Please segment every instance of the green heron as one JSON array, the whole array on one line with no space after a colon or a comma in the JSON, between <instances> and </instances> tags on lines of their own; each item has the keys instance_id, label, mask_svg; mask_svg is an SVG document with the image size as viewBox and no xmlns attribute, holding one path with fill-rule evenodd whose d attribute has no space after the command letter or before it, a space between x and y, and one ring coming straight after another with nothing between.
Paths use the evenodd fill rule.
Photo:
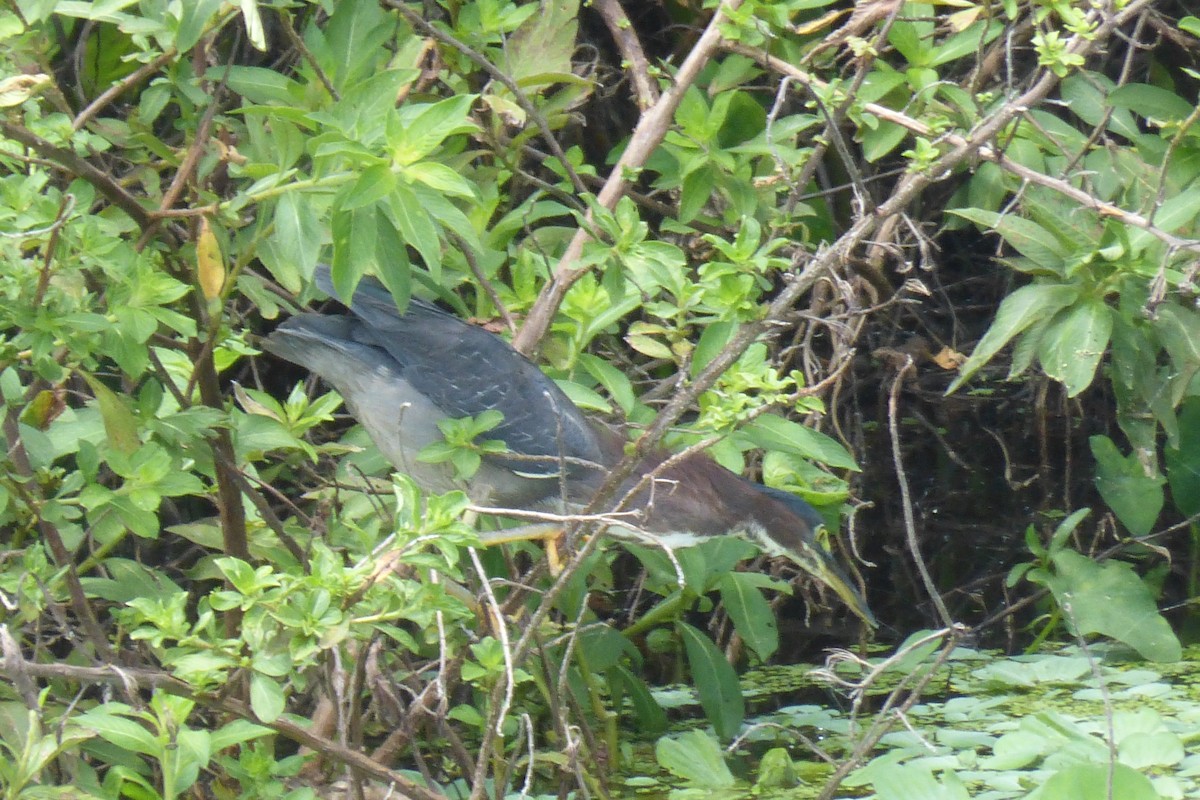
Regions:
<instances>
[{"instance_id":1,"label":"green heron","mask_svg":"<svg viewBox=\"0 0 1200 800\"><path fill-rule=\"evenodd\" d=\"M624 453L624 436L589 419L539 368L496 336L414 297L402 315L386 288L367 277L358 286L345 314L304 313L288 319L264 340L265 350L314 372L335 387L386 459L428 491L439 493L462 487L449 463L426 463L417 457L423 448L443 438L437 422L449 418L475 417L493 408L504 416L488 436L506 443L506 453L487 455L466 488L473 500L511 509L552 510L564 503L574 510L586 506ZM625 508L636 511L632 523L640 533L669 546L686 546L710 537L733 534L747 538L771 556L785 556L834 591L856 615L874 627L875 618L841 569L813 537L823 518L801 498L742 478L699 453L671 462L662 450L641 463L627 484ZM336 298L327 266L316 270L317 286ZM606 529L612 535L629 534L624 522ZM653 480L641 481L651 471Z\"/></svg>"}]
</instances>

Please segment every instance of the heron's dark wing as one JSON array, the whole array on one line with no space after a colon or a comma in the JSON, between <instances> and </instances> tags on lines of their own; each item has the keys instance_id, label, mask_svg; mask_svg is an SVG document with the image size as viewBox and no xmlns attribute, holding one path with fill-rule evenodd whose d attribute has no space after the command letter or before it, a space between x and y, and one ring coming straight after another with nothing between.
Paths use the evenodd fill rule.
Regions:
<instances>
[{"instance_id":1,"label":"heron's dark wing","mask_svg":"<svg viewBox=\"0 0 1200 800\"><path fill-rule=\"evenodd\" d=\"M384 351L412 386L451 418L474 416L493 409L503 413L503 422L487 435L504 441L515 454L545 458L545 462L510 459L508 466L515 471L536 475L556 474L560 456L599 464L602 455L595 431L575 404L539 368L498 337L414 298L402 316L389 292L375 280L367 278L360 282L348 306L359 324L352 329L355 341ZM319 266L316 275L317 285L336 298L327 267Z\"/></svg>"}]
</instances>

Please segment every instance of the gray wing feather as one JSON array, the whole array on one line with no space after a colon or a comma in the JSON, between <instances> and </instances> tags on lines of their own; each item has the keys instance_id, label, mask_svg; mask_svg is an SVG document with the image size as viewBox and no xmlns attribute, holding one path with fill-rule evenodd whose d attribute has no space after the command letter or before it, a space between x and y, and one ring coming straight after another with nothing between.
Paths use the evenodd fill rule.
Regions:
<instances>
[{"instance_id":1,"label":"gray wing feather","mask_svg":"<svg viewBox=\"0 0 1200 800\"><path fill-rule=\"evenodd\" d=\"M488 436L505 441L510 451L525 456L546 457L547 463L511 460L511 469L532 474L554 474L559 470L554 460L563 457L599 463L602 456L594 429L570 399L539 368L498 337L414 297L402 316L389 292L372 278L361 280L348 306L358 324L347 327L353 342L370 348L449 417L476 416L492 408L503 413L504 420ZM335 297L328 268L322 265L317 268L316 281L320 288Z\"/></svg>"}]
</instances>

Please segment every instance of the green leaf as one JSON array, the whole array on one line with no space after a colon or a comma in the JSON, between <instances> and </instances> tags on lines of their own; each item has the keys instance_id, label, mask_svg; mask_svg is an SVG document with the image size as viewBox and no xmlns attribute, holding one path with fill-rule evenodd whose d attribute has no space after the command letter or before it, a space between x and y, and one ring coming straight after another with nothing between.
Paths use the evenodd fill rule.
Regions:
<instances>
[{"instance_id":1,"label":"green leaf","mask_svg":"<svg viewBox=\"0 0 1200 800\"><path fill-rule=\"evenodd\" d=\"M863 770L870 778L875 789L878 800L969 800L970 795L955 773L949 769L944 773L940 782L926 764L901 764L885 762Z\"/></svg>"},{"instance_id":2,"label":"green leaf","mask_svg":"<svg viewBox=\"0 0 1200 800\"><path fill-rule=\"evenodd\" d=\"M1088 299L1075 304L1059 313L1042 334L1039 357L1042 366L1047 375L1064 384L1069 397L1075 397L1092 383L1097 367L1107 348L1113 325L1112 312L1102 300Z\"/></svg>"},{"instance_id":3,"label":"green leaf","mask_svg":"<svg viewBox=\"0 0 1200 800\"><path fill-rule=\"evenodd\" d=\"M960 369L960 373L947 390L947 394L951 393L983 366L1003 347L1015 337L1039 319L1054 313L1075 301L1079 293L1078 287L1062 284L1031 284L1018 289L1003 300L992 324L971 355Z\"/></svg>"},{"instance_id":4,"label":"green leaf","mask_svg":"<svg viewBox=\"0 0 1200 800\"><path fill-rule=\"evenodd\" d=\"M183 53L194 47L204 33L212 16L221 8L224 0L193 0L193 2L186 3L179 5L179 19L174 43L174 47Z\"/></svg>"},{"instance_id":5,"label":"green leaf","mask_svg":"<svg viewBox=\"0 0 1200 800\"><path fill-rule=\"evenodd\" d=\"M285 697L282 687L275 679L257 672L251 672L250 693L251 707L258 719L263 722L268 723L273 722L281 716L285 708Z\"/></svg>"},{"instance_id":6,"label":"green leaf","mask_svg":"<svg viewBox=\"0 0 1200 800\"><path fill-rule=\"evenodd\" d=\"M331 277L336 293L343 298L350 298L360 279L376 266L376 240L378 233L378 221L375 206L348 211L336 211L332 218L333 250L331 264Z\"/></svg>"},{"instance_id":7,"label":"green leaf","mask_svg":"<svg viewBox=\"0 0 1200 800\"><path fill-rule=\"evenodd\" d=\"M500 63L504 72L517 81L545 73L570 73L572 69L572 57L575 51L578 28L578 0L556 0L552 2L540 3L537 11L529 16L512 35L503 49Z\"/></svg>"},{"instance_id":8,"label":"green leaf","mask_svg":"<svg viewBox=\"0 0 1200 800\"><path fill-rule=\"evenodd\" d=\"M119 453L130 457L141 445L136 417L123 399L96 378L88 373L80 371L81 375L92 390L97 402L109 444Z\"/></svg>"},{"instance_id":9,"label":"green leaf","mask_svg":"<svg viewBox=\"0 0 1200 800\"><path fill-rule=\"evenodd\" d=\"M444 164L429 162L417 162L404 168L403 175L413 181L419 182L442 194L471 199L477 196L472 184L456 171Z\"/></svg>"},{"instance_id":10,"label":"green leaf","mask_svg":"<svg viewBox=\"0 0 1200 800\"><path fill-rule=\"evenodd\" d=\"M722 751L717 741L704 731L693 729L677 736L660 738L655 747L655 757L660 766L692 785L711 789L727 789L735 786L735 779L725 762Z\"/></svg>"},{"instance_id":11,"label":"green leaf","mask_svg":"<svg viewBox=\"0 0 1200 800\"><path fill-rule=\"evenodd\" d=\"M1119 763L1115 764L1079 763L1061 770L1051 776L1042 786L1040 796L1051 800L1095 800L1108 797L1124 800L1161 800L1150 779L1133 768Z\"/></svg>"},{"instance_id":12,"label":"green leaf","mask_svg":"<svg viewBox=\"0 0 1200 800\"><path fill-rule=\"evenodd\" d=\"M668 720L665 712L655 699L649 688L642 678L623 665L618 664L613 669L613 675L621 681L633 707L639 731L643 733L654 734L660 733L667 728Z\"/></svg>"},{"instance_id":13,"label":"green leaf","mask_svg":"<svg viewBox=\"0 0 1200 800\"><path fill-rule=\"evenodd\" d=\"M948 212L962 217L998 234L1018 252L1043 269L1061 274L1068 251L1054 234L1035 222L1007 213L1003 214L978 208L954 209Z\"/></svg>"},{"instance_id":14,"label":"green leaf","mask_svg":"<svg viewBox=\"0 0 1200 800\"><path fill-rule=\"evenodd\" d=\"M1180 232L1189 235L1193 233L1194 225L1200 205L1200 186L1195 186L1168 197L1159 207L1152 220L1156 228L1171 233ZM1129 232L1129 248L1136 255L1152 245L1160 244L1157 237L1145 229L1137 228Z\"/></svg>"},{"instance_id":15,"label":"green leaf","mask_svg":"<svg viewBox=\"0 0 1200 800\"><path fill-rule=\"evenodd\" d=\"M162 747L153 735L141 724L131 719L111 713L103 707L97 707L76 717L76 721L80 726L95 731L100 737L117 746L129 751L152 756L161 755Z\"/></svg>"},{"instance_id":16,"label":"green leaf","mask_svg":"<svg viewBox=\"0 0 1200 800\"><path fill-rule=\"evenodd\" d=\"M1108 101L1113 107L1127 109L1144 118L1165 121L1185 120L1195 109L1192 103L1175 93L1157 86L1139 83L1128 83L1117 88L1109 94Z\"/></svg>"},{"instance_id":17,"label":"green leaf","mask_svg":"<svg viewBox=\"0 0 1200 800\"><path fill-rule=\"evenodd\" d=\"M783 747L776 747L767 751L761 759L755 784L755 790L760 793L765 790L780 789L791 789L797 786L800 780L793 762L787 749Z\"/></svg>"},{"instance_id":18,"label":"green leaf","mask_svg":"<svg viewBox=\"0 0 1200 800\"><path fill-rule=\"evenodd\" d=\"M577 361L592 377L596 379L618 405L627 417L636 406L637 396L629 379L622 371L603 359L588 353L582 353Z\"/></svg>"},{"instance_id":19,"label":"green leaf","mask_svg":"<svg viewBox=\"0 0 1200 800\"><path fill-rule=\"evenodd\" d=\"M1150 589L1128 564L1111 560L1100 564L1072 550L1064 550L1052 556L1053 574L1044 578L1073 629L1079 635L1100 634L1124 643L1149 660L1161 662L1178 661L1182 655L1181 646L1170 625L1160 614Z\"/></svg>"},{"instance_id":20,"label":"green leaf","mask_svg":"<svg viewBox=\"0 0 1200 800\"><path fill-rule=\"evenodd\" d=\"M299 84L277 71L260 67L240 66L222 67L211 68L207 77L211 80L220 81L228 71L228 87L251 103L262 105L280 105L289 106L296 102L295 98L303 94Z\"/></svg>"},{"instance_id":21,"label":"green leaf","mask_svg":"<svg viewBox=\"0 0 1200 800\"><path fill-rule=\"evenodd\" d=\"M709 201L715 186L715 173L711 165L705 164L693 170L684 177L682 184L678 216L679 222L688 222L696 218Z\"/></svg>"},{"instance_id":22,"label":"green leaf","mask_svg":"<svg viewBox=\"0 0 1200 800\"><path fill-rule=\"evenodd\" d=\"M1200 397L1188 397L1178 411L1178 446L1165 448L1165 461L1168 481L1175 506L1185 517L1200 514Z\"/></svg>"},{"instance_id":23,"label":"green leaf","mask_svg":"<svg viewBox=\"0 0 1200 800\"><path fill-rule=\"evenodd\" d=\"M736 631L762 661L766 661L779 648L779 634L774 612L758 587L752 580L747 580L747 573L731 572L726 574L717 582L722 601L734 624Z\"/></svg>"},{"instance_id":24,"label":"green leaf","mask_svg":"<svg viewBox=\"0 0 1200 800\"><path fill-rule=\"evenodd\" d=\"M426 267L436 281L440 275L441 265L441 249L437 233L439 229L410 187L402 183L398 183L391 193L387 207L389 218L405 243L415 248L423 258Z\"/></svg>"},{"instance_id":25,"label":"green leaf","mask_svg":"<svg viewBox=\"0 0 1200 800\"><path fill-rule=\"evenodd\" d=\"M456 133L472 131L475 127L468 118L469 111L477 95L461 94L432 104L411 107L416 114L404 120L405 124L394 130L394 141L390 141L393 159L400 165L412 164L430 154L448 137Z\"/></svg>"},{"instance_id":26,"label":"green leaf","mask_svg":"<svg viewBox=\"0 0 1200 800\"><path fill-rule=\"evenodd\" d=\"M1119 758L1123 764L1138 769L1157 767L1174 767L1185 757L1184 745L1176 734L1163 730L1151 732L1135 732L1121 738L1119 742Z\"/></svg>"},{"instance_id":27,"label":"green leaf","mask_svg":"<svg viewBox=\"0 0 1200 800\"><path fill-rule=\"evenodd\" d=\"M738 436L748 441L754 446L795 455L837 468L861 471L853 457L840 443L828 436L798 423L770 414L766 414L753 421L738 432Z\"/></svg>"},{"instance_id":28,"label":"green leaf","mask_svg":"<svg viewBox=\"0 0 1200 800\"><path fill-rule=\"evenodd\" d=\"M879 121L875 128L867 127L862 132L862 152L867 161L872 163L882 158L890 153L904 141L908 133L906 129L894 123Z\"/></svg>"},{"instance_id":29,"label":"green leaf","mask_svg":"<svg viewBox=\"0 0 1200 800\"><path fill-rule=\"evenodd\" d=\"M1090 126L1103 127L1128 139L1134 140L1139 136L1140 132L1131 114L1123 109L1113 109L1108 99L1116 88L1112 80L1098 72L1080 72L1065 79L1061 85L1061 96L1066 107L1073 113Z\"/></svg>"},{"instance_id":30,"label":"green leaf","mask_svg":"<svg viewBox=\"0 0 1200 800\"><path fill-rule=\"evenodd\" d=\"M374 204L391 193L397 182L395 174L389 164L376 164L365 168L359 175L358 179L339 195L339 202L334 205L343 211L350 211Z\"/></svg>"},{"instance_id":31,"label":"green leaf","mask_svg":"<svg viewBox=\"0 0 1200 800\"><path fill-rule=\"evenodd\" d=\"M287 192L280 197L275 209L273 241L283 262L273 268L272 273L283 285L294 291L300 290L300 278L310 278L319 259L322 240L322 225L309 197L299 192Z\"/></svg>"},{"instance_id":32,"label":"green leaf","mask_svg":"<svg viewBox=\"0 0 1200 800\"><path fill-rule=\"evenodd\" d=\"M676 630L684 643L689 665L705 714L719 737L729 739L736 735L744 717L744 703L737 675L722 653L704 633L684 622L676 622Z\"/></svg>"},{"instance_id":33,"label":"green leaf","mask_svg":"<svg viewBox=\"0 0 1200 800\"><path fill-rule=\"evenodd\" d=\"M1164 504L1163 487L1165 480L1160 474L1148 475L1145 468L1134 453L1127 457L1122 457L1112 440L1102 435L1096 435L1088 440L1097 463L1096 485L1102 497L1123 524L1137 537L1149 533L1158 517Z\"/></svg>"},{"instance_id":34,"label":"green leaf","mask_svg":"<svg viewBox=\"0 0 1200 800\"><path fill-rule=\"evenodd\" d=\"M1187 382L1200 368L1200 314L1195 311L1169 302L1159 308L1157 318L1153 323L1153 328L1160 338L1175 368L1180 373L1182 381Z\"/></svg>"}]
</instances>

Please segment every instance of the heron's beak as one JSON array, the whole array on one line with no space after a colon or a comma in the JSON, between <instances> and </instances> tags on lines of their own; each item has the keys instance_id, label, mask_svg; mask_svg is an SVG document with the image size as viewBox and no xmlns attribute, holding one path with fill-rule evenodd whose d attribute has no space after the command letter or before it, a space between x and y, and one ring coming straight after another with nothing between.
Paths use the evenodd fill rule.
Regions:
<instances>
[{"instance_id":1,"label":"heron's beak","mask_svg":"<svg viewBox=\"0 0 1200 800\"><path fill-rule=\"evenodd\" d=\"M879 624L863 598L840 567L833 561L832 557L817 545L805 543L803 551L795 554L793 558L799 566L823 584L834 591L850 610L872 629L878 628Z\"/></svg>"}]
</instances>

